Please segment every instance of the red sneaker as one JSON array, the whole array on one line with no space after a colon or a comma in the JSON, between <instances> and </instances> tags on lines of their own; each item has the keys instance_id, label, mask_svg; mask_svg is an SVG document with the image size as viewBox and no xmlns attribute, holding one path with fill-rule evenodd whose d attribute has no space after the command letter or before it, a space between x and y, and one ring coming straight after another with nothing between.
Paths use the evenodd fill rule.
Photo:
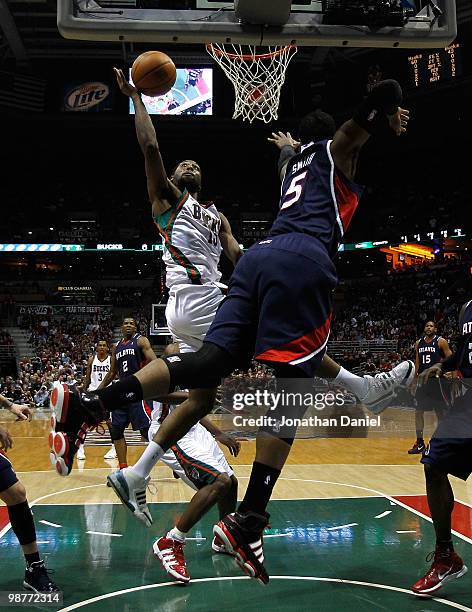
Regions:
<instances>
[{"instance_id":1,"label":"red sneaker","mask_svg":"<svg viewBox=\"0 0 472 612\"><path fill-rule=\"evenodd\" d=\"M234 553L226 548L225 544L222 539L218 536L214 535L211 546L214 553L223 554L234 556Z\"/></svg>"},{"instance_id":2,"label":"red sneaker","mask_svg":"<svg viewBox=\"0 0 472 612\"><path fill-rule=\"evenodd\" d=\"M438 547L435 548L437 549L426 558L429 562L434 555L433 563L429 571L411 587L412 591L416 594L421 595L430 595L436 592L445 584L450 581L461 577L467 572L468 568L463 562L459 555L452 551L444 552L440 551Z\"/></svg>"},{"instance_id":3,"label":"red sneaker","mask_svg":"<svg viewBox=\"0 0 472 612\"><path fill-rule=\"evenodd\" d=\"M213 533L223 542L227 552L234 555L237 562L241 569L251 577L256 579L263 584L269 583L269 576L263 564L264 560L263 547L263 531L268 524L269 514L261 515L249 511L244 513L236 512L225 517L216 524L213 529Z\"/></svg>"},{"instance_id":4,"label":"red sneaker","mask_svg":"<svg viewBox=\"0 0 472 612\"><path fill-rule=\"evenodd\" d=\"M153 552L155 557L159 559L165 571L172 577L181 582L188 583L190 580L190 576L187 570L183 548L185 543L163 536L153 543Z\"/></svg>"}]
</instances>

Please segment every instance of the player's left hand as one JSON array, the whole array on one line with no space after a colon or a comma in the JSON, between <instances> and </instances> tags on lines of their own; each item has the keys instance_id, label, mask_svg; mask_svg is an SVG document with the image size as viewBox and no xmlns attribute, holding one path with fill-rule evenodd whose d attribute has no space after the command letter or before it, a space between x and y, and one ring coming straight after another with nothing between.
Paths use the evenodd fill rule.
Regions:
<instances>
[{"instance_id":1,"label":"player's left hand","mask_svg":"<svg viewBox=\"0 0 472 612\"><path fill-rule=\"evenodd\" d=\"M236 457L239 454L241 445L239 440L227 434L222 433L216 436L216 440L229 448L231 454Z\"/></svg>"},{"instance_id":2,"label":"player's left hand","mask_svg":"<svg viewBox=\"0 0 472 612\"><path fill-rule=\"evenodd\" d=\"M267 138L268 142L274 143L280 150L285 146L292 146L296 151L300 147L301 143L297 141L291 136L290 132L284 133L280 130L278 133L272 132L272 138Z\"/></svg>"},{"instance_id":3,"label":"player's left hand","mask_svg":"<svg viewBox=\"0 0 472 612\"><path fill-rule=\"evenodd\" d=\"M27 420L31 420L32 412L30 408L26 405L12 404L11 409L10 407L10 412L16 416L17 416L17 421Z\"/></svg>"},{"instance_id":4,"label":"player's left hand","mask_svg":"<svg viewBox=\"0 0 472 612\"><path fill-rule=\"evenodd\" d=\"M406 132L409 119L409 110L399 107L397 112L393 115L388 116L389 125L398 137L403 133Z\"/></svg>"}]
</instances>

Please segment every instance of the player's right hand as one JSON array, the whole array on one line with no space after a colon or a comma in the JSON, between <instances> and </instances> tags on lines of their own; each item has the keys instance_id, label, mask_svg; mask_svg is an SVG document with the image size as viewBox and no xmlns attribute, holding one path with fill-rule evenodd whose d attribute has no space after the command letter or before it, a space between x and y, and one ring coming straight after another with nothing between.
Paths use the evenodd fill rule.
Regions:
<instances>
[{"instance_id":1,"label":"player's right hand","mask_svg":"<svg viewBox=\"0 0 472 612\"><path fill-rule=\"evenodd\" d=\"M409 110L405 109L399 107L397 111L394 115L389 115L388 118L389 124L391 128L395 133L398 136L405 132L406 132L409 119Z\"/></svg>"},{"instance_id":2,"label":"player's right hand","mask_svg":"<svg viewBox=\"0 0 472 612\"><path fill-rule=\"evenodd\" d=\"M6 451L10 448L12 448L13 442L11 437L8 431L2 428L0 428L0 450Z\"/></svg>"},{"instance_id":3,"label":"player's right hand","mask_svg":"<svg viewBox=\"0 0 472 612\"><path fill-rule=\"evenodd\" d=\"M122 70L115 67L113 67L116 79L121 92L126 96L131 97L136 94L138 94L138 90L126 80L125 76Z\"/></svg>"},{"instance_id":4,"label":"player's right hand","mask_svg":"<svg viewBox=\"0 0 472 612\"><path fill-rule=\"evenodd\" d=\"M290 132L284 133L280 130L278 133L272 132L272 138L267 138L268 142L274 143L280 150L285 146L292 146L296 151L300 147L301 143L297 141L291 136Z\"/></svg>"},{"instance_id":5,"label":"player's right hand","mask_svg":"<svg viewBox=\"0 0 472 612\"><path fill-rule=\"evenodd\" d=\"M418 377L418 386L421 386L425 384L429 378L434 378L434 377L438 378L442 375L442 371L441 364L436 364L431 367L423 371Z\"/></svg>"}]
</instances>

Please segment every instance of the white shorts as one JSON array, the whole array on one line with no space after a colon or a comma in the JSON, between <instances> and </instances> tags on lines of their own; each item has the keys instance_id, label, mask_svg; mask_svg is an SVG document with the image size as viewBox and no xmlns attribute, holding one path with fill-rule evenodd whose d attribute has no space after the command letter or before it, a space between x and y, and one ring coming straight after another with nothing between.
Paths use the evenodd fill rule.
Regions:
<instances>
[{"instance_id":1,"label":"white shorts","mask_svg":"<svg viewBox=\"0 0 472 612\"><path fill-rule=\"evenodd\" d=\"M234 473L227 461L222 451L213 437L201 424L197 423L190 431L166 452L161 461L180 476L182 480L192 488L197 490L208 484L212 484L220 474L227 474L230 478ZM150 442L160 426L159 421L153 420L149 429L149 440Z\"/></svg>"},{"instance_id":2,"label":"white shorts","mask_svg":"<svg viewBox=\"0 0 472 612\"><path fill-rule=\"evenodd\" d=\"M205 336L215 316L217 310L224 296L220 288L214 285L203 285L181 284L171 287L168 301L165 313L169 330L173 337L174 341L180 343L180 352L194 352L201 348Z\"/></svg>"}]
</instances>

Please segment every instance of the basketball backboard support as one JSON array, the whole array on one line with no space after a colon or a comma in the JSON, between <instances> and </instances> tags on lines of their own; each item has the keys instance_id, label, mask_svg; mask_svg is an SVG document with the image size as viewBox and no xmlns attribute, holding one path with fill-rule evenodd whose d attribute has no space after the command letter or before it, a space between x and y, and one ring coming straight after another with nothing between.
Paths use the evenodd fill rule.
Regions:
<instances>
[{"instance_id":1,"label":"basketball backboard support","mask_svg":"<svg viewBox=\"0 0 472 612\"><path fill-rule=\"evenodd\" d=\"M366 25L326 23L326 8L331 2L338 5L379 4L379 0L301 0L293 2L289 19L284 26L249 25L238 22L234 8L234 2L224 2L209 0L193 0L185 2L169 2L155 1L156 6L191 5L188 9L140 8L142 0L58 0L58 29L65 38L84 40L188 44L213 42L252 45L280 45L291 44L299 46L429 48L445 47L453 41L457 33L455 0L402 0L401 6L416 7L408 10L409 16L404 26L389 26L372 28ZM146 7L152 6L152 0L145 0Z\"/></svg>"}]
</instances>

